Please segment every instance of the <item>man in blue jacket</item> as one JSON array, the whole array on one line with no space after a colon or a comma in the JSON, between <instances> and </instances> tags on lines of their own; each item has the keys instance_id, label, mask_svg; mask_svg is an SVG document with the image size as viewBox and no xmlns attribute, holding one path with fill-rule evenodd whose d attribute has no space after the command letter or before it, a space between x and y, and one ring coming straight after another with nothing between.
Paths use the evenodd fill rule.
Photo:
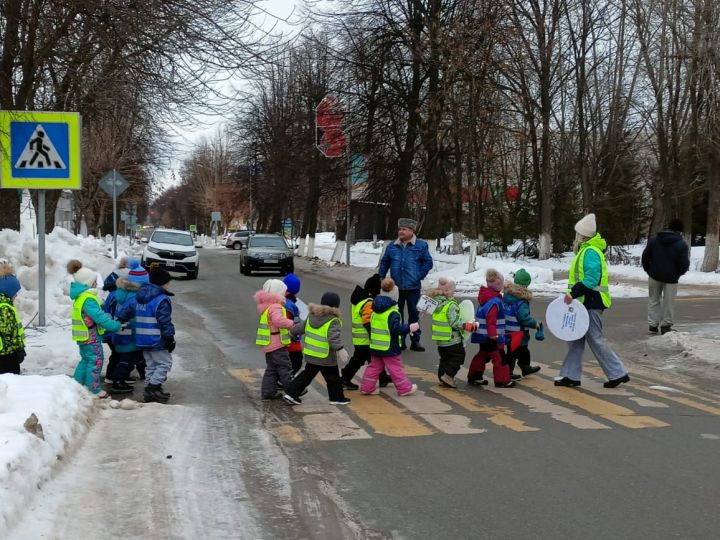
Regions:
<instances>
[{"instance_id":1,"label":"man in blue jacket","mask_svg":"<svg viewBox=\"0 0 720 540\"><path fill-rule=\"evenodd\" d=\"M419 318L417 306L421 293L421 283L433 266L433 261L426 242L416 237L417 221L407 218L400 218L398 222L398 240L388 245L380 261L379 274L381 279L385 277L388 271L399 290L398 307L405 324L418 322ZM425 350L419 343L421 331L417 331L411 337L411 350L421 352ZM408 314L406 319L404 314L406 304ZM406 347L403 335L403 350Z\"/></svg>"},{"instance_id":2,"label":"man in blue jacket","mask_svg":"<svg viewBox=\"0 0 720 540\"><path fill-rule=\"evenodd\" d=\"M672 331L674 322L674 304L677 291L679 278L688 271L690 263L689 256L689 248L682 235L684 228L683 221L674 218L669 224L667 230L660 232L649 240L647 245L642 254L642 265L648 276L649 299L648 310L649 331L656 334L659 329L662 334Z\"/></svg>"}]
</instances>

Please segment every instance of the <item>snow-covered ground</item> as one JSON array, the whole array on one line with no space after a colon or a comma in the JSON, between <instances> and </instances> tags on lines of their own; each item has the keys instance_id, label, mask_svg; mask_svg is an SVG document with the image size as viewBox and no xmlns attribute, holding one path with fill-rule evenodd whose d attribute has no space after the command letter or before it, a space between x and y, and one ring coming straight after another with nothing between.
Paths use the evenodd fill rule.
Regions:
<instances>
[{"instance_id":1,"label":"snow-covered ground","mask_svg":"<svg viewBox=\"0 0 720 540\"><path fill-rule=\"evenodd\" d=\"M555 279L555 273L566 273L572 261L572 253L542 261L534 259L515 259L499 253L492 253L476 259L475 271L468 273L468 254L452 255L436 252L431 246L431 251L435 264L433 269L423 283L423 287L430 287L441 276L450 276L457 282L459 294L475 296L480 286L485 283L485 273L488 268L495 268L509 278L520 268L525 268L530 274L532 278L531 290L537 295L553 296L561 293L566 289L567 279ZM608 265L613 297L647 297L646 281L647 277L641 266L625 265ZM705 273L697 271L702 261L704 247L693 247L691 251L691 271L681 278L679 294L702 294L703 286L707 286L708 294L717 294L720 283L720 273ZM375 246L371 242L359 242L351 248L351 265L358 268L359 273L358 280L367 273L367 269L375 268L378 264L382 249L382 242ZM315 247L315 256L329 264L336 264L330 262L335 246L335 237L333 233L320 233L316 236ZM629 257L639 257L645 245L622 246L627 252ZM452 244L451 239L443 240L442 245ZM691 290L683 289L683 285L693 285Z\"/></svg>"},{"instance_id":2,"label":"snow-covered ground","mask_svg":"<svg viewBox=\"0 0 720 540\"><path fill-rule=\"evenodd\" d=\"M0 231L0 258L11 262L23 287L14 302L26 327L26 358L22 365L23 376L0 375L0 538L6 537L5 531L18 517L38 488L49 477L54 465L86 431L94 410L94 400L86 390L69 377L78 361L77 348L70 336L71 301L68 295L70 279L64 267L70 259L77 258L87 267L99 272L104 279L117 265L112 257L112 242L110 238L99 239L78 237L64 229L56 228L46 238L46 328L38 328L38 246L33 229L24 218L22 232L5 229ZM33 413L42 427L43 439L30 433L23 425ZM135 253L138 247L129 245L127 239L118 238L118 256Z\"/></svg>"}]
</instances>

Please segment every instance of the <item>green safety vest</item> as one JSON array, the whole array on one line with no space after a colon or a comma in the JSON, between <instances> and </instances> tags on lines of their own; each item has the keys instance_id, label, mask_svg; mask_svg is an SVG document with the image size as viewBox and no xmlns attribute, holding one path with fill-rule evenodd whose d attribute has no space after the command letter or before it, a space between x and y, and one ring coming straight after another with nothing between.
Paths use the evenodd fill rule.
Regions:
<instances>
[{"instance_id":1,"label":"green safety vest","mask_svg":"<svg viewBox=\"0 0 720 540\"><path fill-rule=\"evenodd\" d=\"M336 316L317 328L313 327L310 323L308 318L305 327L305 332L303 338L303 353L309 356L317 358L327 358L330 353L330 347L328 335L330 326L334 320L340 321Z\"/></svg>"},{"instance_id":2,"label":"green safety vest","mask_svg":"<svg viewBox=\"0 0 720 540\"><path fill-rule=\"evenodd\" d=\"M268 318L270 306L260 316L258 329L257 331L255 344L259 346L266 346L271 344L271 335ZM281 343L283 345L289 345L291 341L291 338L288 330L280 327L279 332ZM283 306L282 311L284 317L287 317L287 311Z\"/></svg>"},{"instance_id":3,"label":"green safety vest","mask_svg":"<svg viewBox=\"0 0 720 540\"><path fill-rule=\"evenodd\" d=\"M99 299L95 293L86 290L77 297L73 302L72 319L72 339L77 342L87 341L90 337L90 331L86 324L82 315L82 310L85 302L89 299L93 299L100 305ZM98 325L96 326L99 337L105 333L105 329Z\"/></svg>"},{"instance_id":4,"label":"green safety vest","mask_svg":"<svg viewBox=\"0 0 720 540\"><path fill-rule=\"evenodd\" d=\"M364 324L362 318L362 311L364 307L368 302L372 302L372 298L367 298L356 305L352 307L352 344L356 346L363 345L370 345L370 337Z\"/></svg>"},{"instance_id":5,"label":"green safety vest","mask_svg":"<svg viewBox=\"0 0 720 540\"><path fill-rule=\"evenodd\" d=\"M451 304L455 304L457 307L457 302L452 300L447 302L443 308L434 312L432 316L432 340L437 341L448 341L451 339L453 330L448 319L448 311Z\"/></svg>"},{"instance_id":6,"label":"green safety vest","mask_svg":"<svg viewBox=\"0 0 720 540\"><path fill-rule=\"evenodd\" d=\"M391 333L389 327L389 318L392 313L401 314L397 306L395 306L382 313L373 313L371 319L370 346L370 350L385 351L390 350L391 340ZM400 338L397 343L400 345Z\"/></svg>"},{"instance_id":7,"label":"green safety vest","mask_svg":"<svg viewBox=\"0 0 720 540\"><path fill-rule=\"evenodd\" d=\"M17 310L13 304L2 302L4 303L0 303L0 307L8 307L13 313L15 317L17 325L17 335L20 339L24 347L24 335L25 333L22 321ZM0 352L4 351L4 344L1 334L0 337Z\"/></svg>"},{"instance_id":8,"label":"green safety vest","mask_svg":"<svg viewBox=\"0 0 720 540\"><path fill-rule=\"evenodd\" d=\"M568 294L574 284L583 280L584 276L583 266L585 253L589 250L594 250L600 256L601 264L601 280L599 285L593 288L593 290L599 292L601 296L603 304L606 308L610 308L611 304L611 297L609 291L609 285L607 267L605 256L601 250L593 246L587 245L582 247L572 262L569 273L568 282ZM584 297L578 297L577 300L583 303Z\"/></svg>"}]
</instances>

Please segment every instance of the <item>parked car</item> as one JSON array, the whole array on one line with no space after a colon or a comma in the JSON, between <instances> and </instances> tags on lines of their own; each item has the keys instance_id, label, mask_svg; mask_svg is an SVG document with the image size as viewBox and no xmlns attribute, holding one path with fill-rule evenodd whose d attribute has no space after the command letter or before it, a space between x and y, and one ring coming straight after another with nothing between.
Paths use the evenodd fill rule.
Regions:
<instances>
[{"instance_id":1,"label":"parked car","mask_svg":"<svg viewBox=\"0 0 720 540\"><path fill-rule=\"evenodd\" d=\"M250 275L254 271L278 271L282 274L292 273L294 269L293 249L281 234L255 234L249 237L247 244L243 246L240 255L240 272L244 275Z\"/></svg>"},{"instance_id":2,"label":"parked car","mask_svg":"<svg viewBox=\"0 0 720 540\"><path fill-rule=\"evenodd\" d=\"M226 237L224 243L226 247L231 249L240 250L242 246L246 245L249 237L255 234L255 231L247 230L242 230L231 233Z\"/></svg>"},{"instance_id":3,"label":"parked car","mask_svg":"<svg viewBox=\"0 0 720 540\"><path fill-rule=\"evenodd\" d=\"M199 256L194 245L193 234L187 231L168 229L157 229L152 234L143 252L142 264L148 268L152 263L157 263L163 268L172 272L184 272L189 279L196 279L199 274Z\"/></svg>"}]
</instances>

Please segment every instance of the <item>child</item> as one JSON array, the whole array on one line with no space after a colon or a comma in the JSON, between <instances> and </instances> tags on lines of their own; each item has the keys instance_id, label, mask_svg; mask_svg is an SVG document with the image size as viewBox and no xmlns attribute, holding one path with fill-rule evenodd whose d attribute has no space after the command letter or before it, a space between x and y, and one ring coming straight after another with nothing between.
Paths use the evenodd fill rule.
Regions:
<instances>
[{"instance_id":1,"label":"child","mask_svg":"<svg viewBox=\"0 0 720 540\"><path fill-rule=\"evenodd\" d=\"M99 397L106 397L107 393L101 388L101 373L104 358L102 344L102 337L105 331L117 332L122 325L102 310L100 301L95 290L98 278L96 272L82 266L81 262L77 260L71 260L67 265L67 269L74 279L70 287L70 296L73 301L72 316L72 339L78 343L81 359L74 372L74 380L83 385L93 394Z\"/></svg>"},{"instance_id":2,"label":"child","mask_svg":"<svg viewBox=\"0 0 720 540\"><path fill-rule=\"evenodd\" d=\"M257 311L260 316L258 329L255 343L263 348L266 361L266 368L261 385L261 399L268 400L283 398L283 394L278 394L278 382L284 389L290 385L292 378L292 367L287 347L291 341L289 329L294 326L294 321L289 319L284 305L287 287L281 280L271 279L264 283L262 290L255 292L254 299L257 305Z\"/></svg>"},{"instance_id":3,"label":"child","mask_svg":"<svg viewBox=\"0 0 720 540\"><path fill-rule=\"evenodd\" d=\"M378 378L383 369L387 369L399 396L411 395L417 391L417 385L412 383L405 373L402 362L401 351L401 341L404 336L419 329L419 323L402 324L401 317L397 304L398 291L392 278L385 278L381 284L381 294L376 297L373 302L373 312L370 323L370 339L371 361L364 373L360 389L363 394L380 394L377 385Z\"/></svg>"},{"instance_id":4,"label":"child","mask_svg":"<svg viewBox=\"0 0 720 540\"><path fill-rule=\"evenodd\" d=\"M128 258L124 256L118 260L117 270L110 273L104 280L102 290L109 293L103 303L103 311L114 317L116 306L115 296L117 288L117 279L120 277L127 277L128 271ZM113 339L114 334L109 332L104 334L102 343L106 343L111 351L108 360L106 370L106 383L113 383L111 376L117 363L117 359Z\"/></svg>"},{"instance_id":5,"label":"child","mask_svg":"<svg viewBox=\"0 0 720 540\"><path fill-rule=\"evenodd\" d=\"M532 299L532 294L527 288L531 282L531 276L526 270L522 268L515 273L514 282L506 285L503 297L503 302L505 314L505 321L506 343L507 349L506 358L511 375L511 379L516 380L540 371L540 366L530 366L530 352L528 346L530 338L529 328L538 330L537 338L541 339L542 333L542 327L531 315L529 303ZM513 374L516 362L520 366L521 374Z\"/></svg>"},{"instance_id":6,"label":"child","mask_svg":"<svg viewBox=\"0 0 720 540\"><path fill-rule=\"evenodd\" d=\"M491 360L493 364L493 374L495 387L510 388L515 386L515 382L510 379L510 370L503 360L504 334L505 316L502 301L501 293L504 283L504 278L501 273L494 269L489 269L486 273L486 280L487 286L481 286L478 296L479 305L476 313L477 323L469 323L477 328L472 335L472 343L480 343L480 350L473 358L469 368L468 385L487 385L483 377L486 363Z\"/></svg>"},{"instance_id":7,"label":"child","mask_svg":"<svg viewBox=\"0 0 720 540\"><path fill-rule=\"evenodd\" d=\"M285 295L285 308L289 319L294 321L295 318L299 317L299 307L296 305L298 300L296 295L298 294L301 286L301 281L297 276L291 273L286 276L283 280L287 288ZM291 342L286 348L288 351L294 376L302 367L303 358L302 339L300 335L291 335Z\"/></svg>"},{"instance_id":8,"label":"child","mask_svg":"<svg viewBox=\"0 0 720 540\"><path fill-rule=\"evenodd\" d=\"M117 311L118 320L127 321L135 318L135 344L142 353L146 363L144 398L145 403L154 402L167 403L172 394L163 391L162 384L166 382L168 373L173 365L172 353L176 347L174 326L172 322L172 307L170 297L175 295L168 290L171 277L167 271L161 268L151 266L147 282L141 285L134 299L123 304Z\"/></svg>"},{"instance_id":9,"label":"child","mask_svg":"<svg viewBox=\"0 0 720 540\"><path fill-rule=\"evenodd\" d=\"M118 394L129 394L133 392L133 388L127 381L133 369L143 358L143 354L136 342L136 320L132 317L128 324L124 325L122 329L113 335L113 341L116 358L116 364L113 370L109 372L112 381L111 393ZM127 277L119 277L116 282L116 288L114 299L117 306L117 312L136 311L137 293L142 285L149 283L149 275L136 259L129 262L130 269Z\"/></svg>"},{"instance_id":10,"label":"child","mask_svg":"<svg viewBox=\"0 0 720 540\"><path fill-rule=\"evenodd\" d=\"M356 286L351 296L352 330L352 342L354 346L353 355L342 371L342 382L345 389L350 390L358 390L359 386L351 381L362 365L369 363L371 359L370 342L370 321L373 312L372 308L373 300L380 292L381 288L380 276L376 274L367 279L363 287ZM379 376L379 385L384 388L391 380L384 369Z\"/></svg>"},{"instance_id":11,"label":"child","mask_svg":"<svg viewBox=\"0 0 720 540\"><path fill-rule=\"evenodd\" d=\"M343 387L338 368L338 358L347 362L348 354L344 348L341 334L342 324L339 311L340 299L336 293L326 292L322 297L320 304L309 304L309 315L305 323L300 325L304 334L303 341L303 351L306 363L304 370L285 388L284 400L291 405L301 404L300 396L318 373L322 373L326 382L330 403L336 405L346 405L351 402L343 395Z\"/></svg>"},{"instance_id":12,"label":"child","mask_svg":"<svg viewBox=\"0 0 720 540\"><path fill-rule=\"evenodd\" d=\"M457 388L455 376L464 362L465 352L463 341L463 324L460 320L459 306L454 297L456 285L452 278L440 277L438 287L429 291L428 295L436 300L438 304L432 316L432 340L437 342L440 359L438 370L438 377L441 385L453 388Z\"/></svg>"},{"instance_id":13,"label":"child","mask_svg":"<svg viewBox=\"0 0 720 540\"><path fill-rule=\"evenodd\" d=\"M13 302L21 287L20 283L14 274L12 265L3 259L0 263L0 374L20 374L20 366L26 355L25 351L24 328L18 312Z\"/></svg>"}]
</instances>

